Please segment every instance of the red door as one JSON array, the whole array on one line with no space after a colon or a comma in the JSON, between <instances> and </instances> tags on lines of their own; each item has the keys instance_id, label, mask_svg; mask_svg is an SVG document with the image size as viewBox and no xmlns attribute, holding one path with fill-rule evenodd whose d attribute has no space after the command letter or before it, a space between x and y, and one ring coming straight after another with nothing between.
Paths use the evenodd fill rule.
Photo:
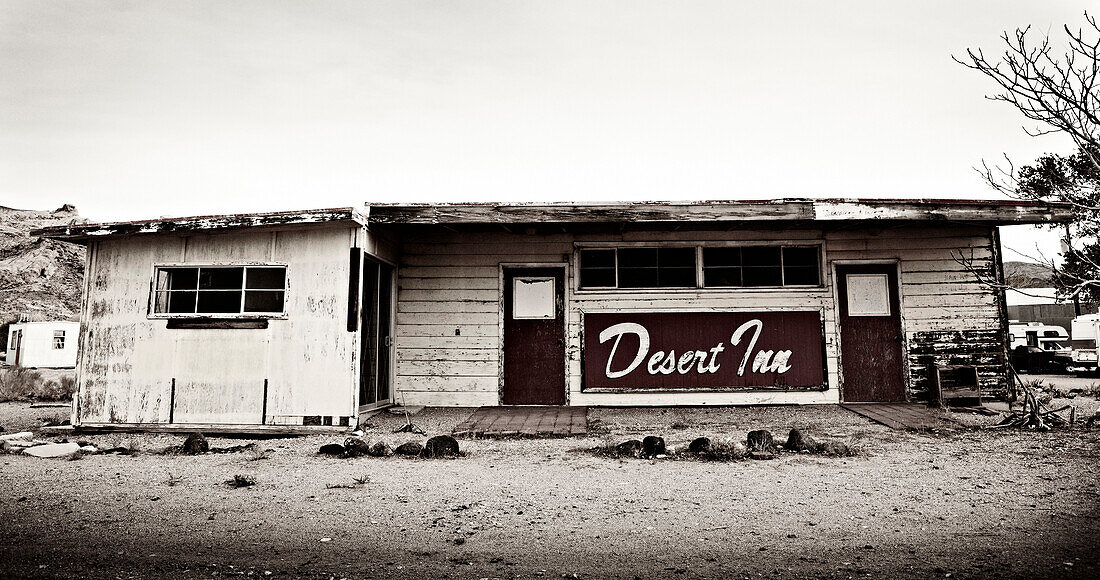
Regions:
<instances>
[{"instance_id":1,"label":"red door","mask_svg":"<svg viewBox=\"0 0 1100 580\"><path fill-rule=\"evenodd\" d=\"M502 403L509 405L565 405L564 268L504 268L504 380Z\"/></svg>"},{"instance_id":2,"label":"red door","mask_svg":"<svg viewBox=\"0 0 1100 580\"><path fill-rule=\"evenodd\" d=\"M893 264L875 265L838 265L836 269L841 332L841 361L843 381L843 397L846 402L890 402L907 400L902 361L902 331L900 318L897 267Z\"/></svg>"}]
</instances>

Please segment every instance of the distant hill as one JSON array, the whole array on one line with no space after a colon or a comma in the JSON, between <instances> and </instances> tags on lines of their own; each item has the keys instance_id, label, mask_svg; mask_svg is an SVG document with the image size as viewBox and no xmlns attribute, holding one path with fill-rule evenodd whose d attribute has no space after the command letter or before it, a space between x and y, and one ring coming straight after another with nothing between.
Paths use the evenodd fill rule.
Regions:
<instances>
[{"instance_id":1,"label":"distant hill","mask_svg":"<svg viewBox=\"0 0 1100 580\"><path fill-rule=\"evenodd\" d=\"M1003 263L1006 285L1016 288L1047 288L1053 286L1052 275L1050 268L1043 265L1030 262L1009 261Z\"/></svg>"},{"instance_id":2,"label":"distant hill","mask_svg":"<svg viewBox=\"0 0 1100 580\"><path fill-rule=\"evenodd\" d=\"M0 206L0 330L0 345L6 345L7 325L25 315L32 321L61 320L77 320L79 316L85 261L85 249L81 246L29 236L30 230L49 226L86 222L73 206L67 204L53 211L21 210Z\"/></svg>"}]
</instances>

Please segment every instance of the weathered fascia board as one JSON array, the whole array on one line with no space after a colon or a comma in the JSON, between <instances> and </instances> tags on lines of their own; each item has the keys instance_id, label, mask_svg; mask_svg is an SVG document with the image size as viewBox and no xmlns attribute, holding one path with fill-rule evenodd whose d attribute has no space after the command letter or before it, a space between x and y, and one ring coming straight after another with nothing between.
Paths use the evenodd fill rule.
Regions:
<instances>
[{"instance_id":1,"label":"weathered fascia board","mask_svg":"<svg viewBox=\"0 0 1100 580\"><path fill-rule=\"evenodd\" d=\"M1041 204L1001 200L887 199L779 199L781 200L617 203L597 204L476 204L372 205L370 215L370 222L382 224L600 223L617 222L747 222L780 221L819 222L824 221L964 222L994 224L1059 223L1071 220L1072 208L1065 204Z\"/></svg>"},{"instance_id":2,"label":"weathered fascia board","mask_svg":"<svg viewBox=\"0 0 1100 580\"><path fill-rule=\"evenodd\" d=\"M32 230L29 235L71 242L85 242L89 240L111 237L152 234L199 232L265 227L280 227L340 223L365 225L368 217L355 208L348 207L297 211L167 218L151 220L64 225Z\"/></svg>"}]
</instances>

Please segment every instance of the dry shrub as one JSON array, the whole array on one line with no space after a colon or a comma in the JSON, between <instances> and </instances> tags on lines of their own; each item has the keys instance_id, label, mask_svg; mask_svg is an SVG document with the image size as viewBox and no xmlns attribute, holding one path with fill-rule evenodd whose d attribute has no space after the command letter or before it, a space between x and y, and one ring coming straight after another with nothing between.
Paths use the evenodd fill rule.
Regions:
<instances>
[{"instance_id":1,"label":"dry shrub","mask_svg":"<svg viewBox=\"0 0 1100 580\"><path fill-rule=\"evenodd\" d=\"M743 459L747 456L747 449L742 445L737 442L731 441L717 441L712 442L709 449L701 453L695 454L696 458L709 461L735 461Z\"/></svg>"},{"instance_id":2,"label":"dry shrub","mask_svg":"<svg viewBox=\"0 0 1100 580\"><path fill-rule=\"evenodd\" d=\"M0 368L0 402L17 401L68 401L76 391L75 377L69 375L62 376L59 381L51 380L43 380L43 375L39 372L20 366Z\"/></svg>"},{"instance_id":3,"label":"dry shrub","mask_svg":"<svg viewBox=\"0 0 1100 580\"><path fill-rule=\"evenodd\" d=\"M43 382L41 373L19 366L0 368L0 402L32 400L36 398L36 394L43 388Z\"/></svg>"}]
</instances>

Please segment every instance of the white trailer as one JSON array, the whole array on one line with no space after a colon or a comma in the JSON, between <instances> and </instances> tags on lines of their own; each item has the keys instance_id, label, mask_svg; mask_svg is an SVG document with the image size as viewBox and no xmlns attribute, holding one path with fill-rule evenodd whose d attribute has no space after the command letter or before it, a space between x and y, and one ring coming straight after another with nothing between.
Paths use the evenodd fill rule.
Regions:
<instances>
[{"instance_id":1,"label":"white trailer","mask_svg":"<svg viewBox=\"0 0 1100 580\"><path fill-rule=\"evenodd\" d=\"M6 359L7 365L39 368L72 368L76 367L77 351L77 342L80 326L79 322L65 321L52 321L48 322L28 322L14 323L9 326Z\"/></svg>"}]
</instances>

